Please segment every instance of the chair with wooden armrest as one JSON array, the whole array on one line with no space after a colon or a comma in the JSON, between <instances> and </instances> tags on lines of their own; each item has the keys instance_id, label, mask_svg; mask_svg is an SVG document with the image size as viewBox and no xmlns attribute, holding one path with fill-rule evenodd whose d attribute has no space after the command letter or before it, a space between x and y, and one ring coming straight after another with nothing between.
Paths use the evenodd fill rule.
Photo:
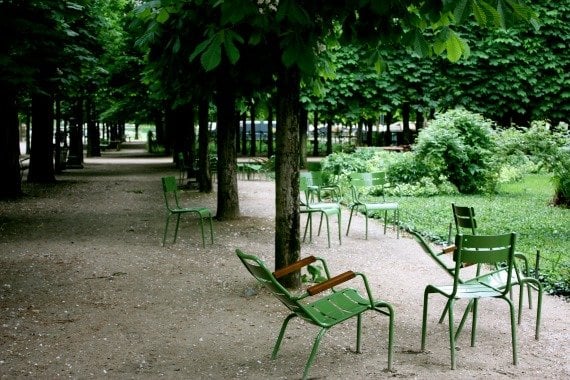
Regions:
<instances>
[{"instance_id":1,"label":"chair with wooden armrest","mask_svg":"<svg viewBox=\"0 0 570 380\"><path fill-rule=\"evenodd\" d=\"M336 276L331 277L326 263L323 259L312 256L307 257L272 273L258 257L246 254L237 248L236 254L250 273L292 312L284 320L272 353L272 359L276 358L289 321L295 317L299 317L313 325L320 327L304 370L303 379L308 377L309 370L315 358L321 339L329 329L351 318L356 317L357 321L356 352L360 353L361 341L361 316L365 311L374 310L389 317L388 336L388 370L392 370L394 310L389 303L373 299L368 282L364 274L348 271ZM318 261L322 264L327 280L308 287L300 294L294 295L279 282L280 278L300 270ZM351 288L336 289L335 287L358 276L362 279L366 292L365 296L361 295L358 290Z\"/></svg>"}]
</instances>

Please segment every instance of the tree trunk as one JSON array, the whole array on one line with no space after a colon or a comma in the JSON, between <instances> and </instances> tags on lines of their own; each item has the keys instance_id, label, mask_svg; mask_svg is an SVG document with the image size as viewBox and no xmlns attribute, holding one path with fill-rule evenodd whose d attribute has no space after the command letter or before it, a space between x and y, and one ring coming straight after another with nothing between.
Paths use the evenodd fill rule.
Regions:
<instances>
[{"instance_id":1,"label":"tree trunk","mask_svg":"<svg viewBox=\"0 0 570 380\"><path fill-rule=\"evenodd\" d=\"M327 127L326 146L326 154L327 156L331 154L332 154L332 120L329 120L327 123Z\"/></svg>"},{"instance_id":2,"label":"tree trunk","mask_svg":"<svg viewBox=\"0 0 570 380\"><path fill-rule=\"evenodd\" d=\"M313 116L314 116L313 123L313 156L318 158L319 154L319 140L318 142L319 134L318 127L319 119L318 112L319 111L315 110Z\"/></svg>"},{"instance_id":3,"label":"tree trunk","mask_svg":"<svg viewBox=\"0 0 570 380\"><path fill-rule=\"evenodd\" d=\"M300 224L299 193L299 155L300 151L299 138L299 127L300 105L299 101L300 85L300 74L297 68L282 68L279 74L277 85L278 98L277 113L278 126L276 133L276 217L275 240L275 263L276 269L284 267L298 260L300 256ZM292 288L299 288L301 283L299 270L291 275L285 277L282 282L284 286Z\"/></svg>"},{"instance_id":4,"label":"tree trunk","mask_svg":"<svg viewBox=\"0 0 570 380\"><path fill-rule=\"evenodd\" d=\"M374 145L373 142L373 128L374 124L372 120L368 120L367 122L366 120L366 145L370 147Z\"/></svg>"},{"instance_id":5,"label":"tree trunk","mask_svg":"<svg viewBox=\"0 0 570 380\"><path fill-rule=\"evenodd\" d=\"M408 102L404 102L402 106L402 114L403 130L401 134L401 138L397 141L399 145L406 144L410 144L411 142L411 134L409 122L410 122L410 105Z\"/></svg>"},{"instance_id":6,"label":"tree trunk","mask_svg":"<svg viewBox=\"0 0 570 380\"><path fill-rule=\"evenodd\" d=\"M241 146L241 155L244 157L248 156L247 155L247 115L244 111L241 116L242 116L242 124L241 139L242 137Z\"/></svg>"},{"instance_id":7,"label":"tree trunk","mask_svg":"<svg viewBox=\"0 0 570 380\"><path fill-rule=\"evenodd\" d=\"M250 124L251 122L250 129L250 157L256 157L257 154L256 149L256 130L255 126L256 112L256 107L254 101L252 100L250 108Z\"/></svg>"},{"instance_id":8,"label":"tree trunk","mask_svg":"<svg viewBox=\"0 0 570 380\"><path fill-rule=\"evenodd\" d=\"M87 152L87 157L101 157L100 140L99 129L97 128L95 114L95 108L93 99L92 97L87 100L86 108L87 122L87 139L88 143Z\"/></svg>"},{"instance_id":9,"label":"tree trunk","mask_svg":"<svg viewBox=\"0 0 570 380\"><path fill-rule=\"evenodd\" d=\"M268 125L267 146L267 157L270 158L274 155L273 143L274 139L273 132L273 100L274 99L270 98L268 104Z\"/></svg>"},{"instance_id":10,"label":"tree trunk","mask_svg":"<svg viewBox=\"0 0 570 380\"><path fill-rule=\"evenodd\" d=\"M300 109L299 130L299 134L300 156L300 168L307 168L307 143L308 121L308 112L303 108Z\"/></svg>"},{"instance_id":11,"label":"tree trunk","mask_svg":"<svg viewBox=\"0 0 570 380\"><path fill-rule=\"evenodd\" d=\"M235 147L236 129L235 114L235 95L223 88L218 91L216 98L217 112L217 131L218 177L217 211L216 218L219 220L227 220L236 219L240 217L237 176L237 153Z\"/></svg>"},{"instance_id":12,"label":"tree trunk","mask_svg":"<svg viewBox=\"0 0 570 380\"><path fill-rule=\"evenodd\" d=\"M199 101L198 110L198 117L199 131L198 136L199 144L199 150L198 154L199 158L199 173L198 180L200 192L211 193L213 189L212 180L210 171L209 152L209 134L208 123L209 103L207 99L203 98Z\"/></svg>"},{"instance_id":13,"label":"tree trunk","mask_svg":"<svg viewBox=\"0 0 570 380\"><path fill-rule=\"evenodd\" d=\"M0 129L0 175L3 185L0 186L0 199L17 197L22 194L19 157L20 157L19 138L19 128L18 111L16 101L16 93L4 88L0 88L0 115L2 115L2 123Z\"/></svg>"},{"instance_id":14,"label":"tree trunk","mask_svg":"<svg viewBox=\"0 0 570 380\"><path fill-rule=\"evenodd\" d=\"M66 165L66 168L75 169L79 169L83 168L83 104L82 100L77 100L73 112L74 116L70 118L69 125L69 153Z\"/></svg>"},{"instance_id":15,"label":"tree trunk","mask_svg":"<svg viewBox=\"0 0 570 380\"><path fill-rule=\"evenodd\" d=\"M386 130L384 133L384 146L390 146L392 141L390 126L392 122L392 113L387 113L384 118L386 125Z\"/></svg>"},{"instance_id":16,"label":"tree trunk","mask_svg":"<svg viewBox=\"0 0 570 380\"><path fill-rule=\"evenodd\" d=\"M51 97L44 93L37 93L32 96L32 144L33 148L30 157L30 163L28 175L28 182L41 183L50 183L55 182L55 175L53 151L53 101Z\"/></svg>"}]
</instances>

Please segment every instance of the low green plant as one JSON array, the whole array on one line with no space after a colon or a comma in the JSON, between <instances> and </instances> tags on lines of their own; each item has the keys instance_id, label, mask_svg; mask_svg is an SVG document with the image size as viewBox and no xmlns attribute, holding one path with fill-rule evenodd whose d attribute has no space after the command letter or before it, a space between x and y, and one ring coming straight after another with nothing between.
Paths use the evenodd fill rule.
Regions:
<instances>
[{"instance_id":1,"label":"low green plant","mask_svg":"<svg viewBox=\"0 0 570 380\"><path fill-rule=\"evenodd\" d=\"M537 249L541 254L539 275L548 291L554 294L570 296L570 256L567 251L570 246L570 214L569 209L551 206L550 202L554 188L548 173L528 174L519 182L503 184L498 187L497 193L489 195L463 195L465 194L409 197L390 197L390 201L397 201L400 206L400 218L402 227L419 231L426 234L434 241L441 243L447 242L450 223L452 223L451 203L475 207L479 234L489 234L513 231L517 233L517 250L527 256L531 267L535 266Z\"/></svg>"},{"instance_id":2,"label":"low green plant","mask_svg":"<svg viewBox=\"0 0 570 380\"><path fill-rule=\"evenodd\" d=\"M554 205L569 208L570 206L570 147L568 148L561 148L553 166L553 174L552 181L554 185L554 192L553 203Z\"/></svg>"}]
</instances>

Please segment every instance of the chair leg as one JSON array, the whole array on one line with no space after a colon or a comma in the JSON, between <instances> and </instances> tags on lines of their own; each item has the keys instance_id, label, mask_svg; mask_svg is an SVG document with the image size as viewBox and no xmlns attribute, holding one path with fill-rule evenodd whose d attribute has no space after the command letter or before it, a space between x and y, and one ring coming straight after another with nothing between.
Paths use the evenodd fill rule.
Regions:
<instances>
[{"instance_id":1,"label":"chair leg","mask_svg":"<svg viewBox=\"0 0 570 380\"><path fill-rule=\"evenodd\" d=\"M292 313L287 316L283 322L281 329L276 342L274 348L272 352L271 359L275 359L279 350L287 325L292 318L296 317L296 314Z\"/></svg>"},{"instance_id":2,"label":"chair leg","mask_svg":"<svg viewBox=\"0 0 570 380\"><path fill-rule=\"evenodd\" d=\"M510 299L506 297L502 298L508 302L510 314L511 324L512 345L513 357L513 364L516 365L518 364L517 347L516 326L515 316L515 312L513 304Z\"/></svg>"},{"instance_id":3,"label":"chair leg","mask_svg":"<svg viewBox=\"0 0 570 380\"><path fill-rule=\"evenodd\" d=\"M211 240L211 244L215 243L214 242L214 238L213 227L212 215L210 213L209 217L210 233Z\"/></svg>"},{"instance_id":4,"label":"chair leg","mask_svg":"<svg viewBox=\"0 0 570 380\"><path fill-rule=\"evenodd\" d=\"M328 328L321 328L315 339L310 355L305 367L303 375L303 379L307 379L310 367L314 361L317 351L323 336L327 332Z\"/></svg>"},{"instance_id":5,"label":"chair leg","mask_svg":"<svg viewBox=\"0 0 570 380\"><path fill-rule=\"evenodd\" d=\"M472 324L471 343L471 347L475 347L476 337L477 318L478 314L478 299L474 299L473 301L472 314Z\"/></svg>"},{"instance_id":6,"label":"chair leg","mask_svg":"<svg viewBox=\"0 0 570 380\"><path fill-rule=\"evenodd\" d=\"M324 215L326 222L327 231L328 247L329 248L331 247L330 236L330 227L328 215L324 212L322 212L321 215L321 222L322 224L322 219L323 215ZM320 225L319 227L319 235L320 233Z\"/></svg>"},{"instance_id":7,"label":"chair leg","mask_svg":"<svg viewBox=\"0 0 570 380\"><path fill-rule=\"evenodd\" d=\"M395 221L394 223L397 234L397 239L399 239L399 230L400 232L399 223L399 209L395 209L394 214Z\"/></svg>"},{"instance_id":8,"label":"chair leg","mask_svg":"<svg viewBox=\"0 0 570 380\"><path fill-rule=\"evenodd\" d=\"M166 220L164 233L163 235L162 246L164 246L166 241L166 237L168 229L170 218L172 214L168 214Z\"/></svg>"},{"instance_id":9,"label":"chair leg","mask_svg":"<svg viewBox=\"0 0 570 380\"><path fill-rule=\"evenodd\" d=\"M203 248L205 248L205 237L204 230L203 219L200 214L198 214L200 227L201 229L201 234L202 238Z\"/></svg>"},{"instance_id":10,"label":"chair leg","mask_svg":"<svg viewBox=\"0 0 570 380\"><path fill-rule=\"evenodd\" d=\"M455 340L457 341L466 321L469 314L472 310L473 302L473 300L470 300L465 310L461 320L455 333Z\"/></svg>"},{"instance_id":11,"label":"chair leg","mask_svg":"<svg viewBox=\"0 0 570 380\"><path fill-rule=\"evenodd\" d=\"M535 339L538 340L539 338L539 334L541 318L542 298L542 286L538 280L530 278L525 278L521 283L521 288L524 283L530 293L532 287L537 291L536 320L535 335ZM520 293L521 298L519 300L518 320L518 324L522 323L521 322L522 296L522 288Z\"/></svg>"},{"instance_id":12,"label":"chair leg","mask_svg":"<svg viewBox=\"0 0 570 380\"><path fill-rule=\"evenodd\" d=\"M349 220L346 233L346 236L348 236L351 224L352 216L353 216L354 206L351 207L351 208Z\"/></svg>"},{"instance_id":13,"label":"chair leg","mask_svg":"<svg viewBox=\"0 0 570 380\"><path fill-rule=\"evenodd\" d=\"M359 353L361 352L361 327L362 321L361 314L358 314L357 317L357 328L356 347L356 352Z\"/></svg>"},{"instance_id":14,"label":"chair leg","mask_svg":"<svg viewBox=\"0 0 570 380\"><path fill-rule=\"evenodd\" d=\"M451 367L452 369L456 369L456 358L455 356L456 352L455 345L454 320L453 309L454 303L454 299L450 298L448 302L449 308L448 306L449 328L450 349L451 359Z\"/></svg>"},{"instance_id":15,"label":"chair leg","mask_svg":"<svg viewBox=\"0 0 570 380\"><path fill-rule=\"evenodd\" d=\"M341 225L341 218L342 212L339 207L337 216L338 224L338 229L339 245L342 244L342 240Z\"/></svg>"},{"instance_id":16,"label":"chair leg","mask_svg":"<svg viewBox=\"0 0 570 380\"><path fill-rule=\"evenodd\" d=\"M389 304L384 302L376 303L374 309L379 312L388 316L389 317L388 334L388 368L387 366L388 371L392 371L393 351L394 317L394 312L393 307ZM386 307L388 309L387 311L381 310L382 307Z\"/></svg>"},{"instance_id":17,"label":"chair leg","mask_svg":"<svg viewBox=\"0 0 570 380\"><path fill-rule=\"evenodd\" d=\"M428 310L428 301L429 295L428 290L427 288L424 292L423 310L422 321L421 342L421 351L425 351L426 333L427 322ZM446 306L447 308L447 303Z\"/></svg>"},{"instance_id":18,"label":"chair leg","mask_svg":"<svg viewBox=\"0 0 570 380\"><path fill-rule=\"evenodd\" d=\"M178 230L179 228L179 224L181 215L182 214L178 213L175 215L177 216L175 230L174 236L173 243L176 242Z\"/></svg>"}]
</instances>

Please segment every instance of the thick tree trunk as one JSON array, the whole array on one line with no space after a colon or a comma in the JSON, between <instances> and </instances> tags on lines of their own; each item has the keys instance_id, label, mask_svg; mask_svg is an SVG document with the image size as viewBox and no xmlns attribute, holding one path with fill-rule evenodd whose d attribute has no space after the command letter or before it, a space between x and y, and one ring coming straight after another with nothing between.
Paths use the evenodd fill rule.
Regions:
<instances>
[{"instance_id":1,"label":"thick tree trunk","mask_svg":"<svg viewBox=\"0 0 570 380\"><path fill-rule=\"evenodd\" d=\"M236 129L235 114L235 95L221 88L216 97L217 113L217 128L218 180L217 209L216 219L221 220L226 220L237 219L240 215L237 178L237 153L235 147Z\"/></svg>"},{"instance_id":2,"label":"thick tree trunk","mask_svg":"<svg viewBox=\"0 0 570 380\"><path fill-rule=\"evenodd\" d=\"M22 194L19 157L20 157L19 138L19 126L17 105L15 92L0 88L0 115L2 115L0 122L0 177L3 183L0 187L0 199L17 197Z\"/></svg>"},{"instance_id":3,"label":"thick tree trunk","mask_svg":"<svg viewBox=\"0 0 570 380\"><path fill-rule=\"evenodd\" d=\"M277 84L278 99L277 114L278 127L276 133L276 217L275 240L275 265L277 269L284 267L298 260L300 256L300 220L299 197L299 156L300 152L299 135L299 127L300 105L299 101L300 85L300 75L298 69L292 68L287 69L283 68L280 73ZM297 288L301 286L300 273L296 272L282 279L285 287Z\"/></svg>"},{"instance_id":4,"label":"thick tree trunk","mask_svg":"<svg viewBox=\"0 0 570 380\"><path fill-rule=\"evenodd\" d=\"M28 182L41 183L50 183L55 182L55 175L53 151L53 101L51 97L43 93L37 93L32 96L32 147L29 170L27 178Z\"/></svg>"},{"instance_id":5,"label":"thick tree trunk","mask_svg":"<svg viewBox=\"0 0 570 380\"><path fill-rule=\"evenodd\" d=\"M199 131L198 136L199 144L199 150L198 154L199 158L199 174L198 179L200 192L211 193L213 189L211 173L210 174L209 150L208 151L210 138L209 139L208 120L209 102L205 98L199 102L198 109L198 117Z\"/></svg>"}]
</instances>

